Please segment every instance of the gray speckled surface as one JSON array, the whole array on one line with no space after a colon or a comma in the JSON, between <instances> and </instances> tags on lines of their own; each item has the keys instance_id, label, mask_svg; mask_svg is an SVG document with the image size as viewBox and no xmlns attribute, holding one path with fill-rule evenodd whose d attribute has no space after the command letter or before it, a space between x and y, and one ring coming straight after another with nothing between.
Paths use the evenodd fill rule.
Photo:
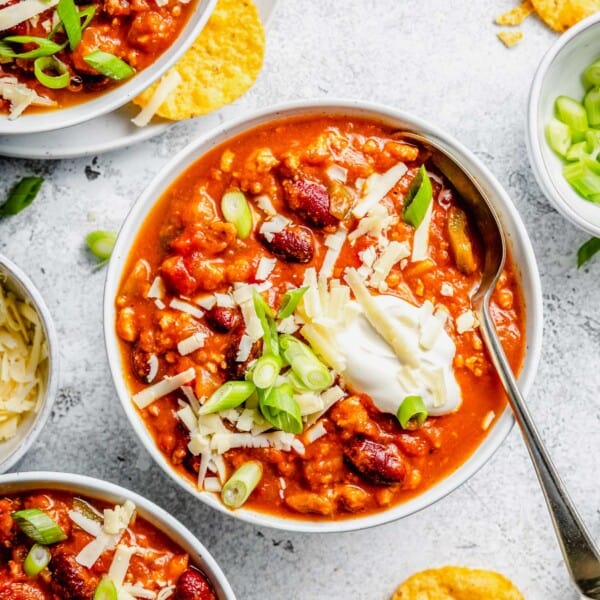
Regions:
<instances>
[{"instance_id":1,"label":"gray speckled surface","mask_svg":"<svg viewBox=\"0 0 600 600\"><path fill-rule=\"evenodd\" d=\"M54 316L58 330L62 363L61 389L51 419L35 446L17 468L74 471L112 480L148 496L178 517L200 537L223 567L240 599L388 598L398 582L415 570L448 563L496 568L516 581L528 599L569 599L577 596L571 591L540 492L518 431L514 431L492 460L466 484L433 507L404 520L363 532L335 535L292 535L243 524L209 510L175 487L151 460L132 434L113 390L104 354L101 325L103 270L95 270L81 243L86 232L98 228L116 229L135 198L166 159L193 137L198 127L190 123L177 125L164 136L127 150L89 158L56 162L0 159L0 194L19 177L34 173L46 176L45 188L33 206L19 216L0 221L0 249L28 272L42 292ZM594 535L600 538L600 452L599 401L600 379L600 260L579 271L574 268L576 248L587 238L551 209L536 185L527 160L524 139L525 102L537 63L556 37L533 17L522 26L526 36L519 46L509 51L496 39L492 17L512 4L508 1L488 2L393 0L302 1L281 0L269 34L265 67L256 86L229 111L229 115L294 98L338 96L372 100L403 108L429 120L456 136L487 164L511 194L528 229L538 258L544 292L545 332L541 365L529 400L540 429L573 496Z\"/></svg>"}]
</instances>

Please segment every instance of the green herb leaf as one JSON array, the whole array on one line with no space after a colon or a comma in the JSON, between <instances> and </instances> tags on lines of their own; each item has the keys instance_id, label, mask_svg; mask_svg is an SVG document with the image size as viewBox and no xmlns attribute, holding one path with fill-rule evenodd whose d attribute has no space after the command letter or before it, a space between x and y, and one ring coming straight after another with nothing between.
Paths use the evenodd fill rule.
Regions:
<instances>
[{"instance_id":1,"label":"green herb leaf","mask_svg":"<svg viewBox=\"0 0 600 600\"><path fill-rule=\"evenodd\" d=\"M39 191L44 180L40 177L24 177L14 186L10 192L6 201L0 207L0 216L9 216L16 215L32 203Z\"/></svg>"},{"instance_id":2,"label":"green herb leaf","mask_svg":"<svg viewBox=\"0 0 600 600\"><path fill-rule=\"evenodd\" d=\"M577 265L579 269L592 258L596 253L600 252L600 238L595 237L590 239L581 246L578 251L577 256Z\"/></svg>"},{"instance_id":3,"label":"green herb leaf","mask_svg":"<svg viewBox=\"0 0 600 600\"><path fill-rule=\"evenodd\" d=\"M108 261L112 253L117 236L118 233L102 230L91 231L86 237L85 242L88 248L97 258L101 259L102 263L103 264Z\"/></svg>"}]
</instances>

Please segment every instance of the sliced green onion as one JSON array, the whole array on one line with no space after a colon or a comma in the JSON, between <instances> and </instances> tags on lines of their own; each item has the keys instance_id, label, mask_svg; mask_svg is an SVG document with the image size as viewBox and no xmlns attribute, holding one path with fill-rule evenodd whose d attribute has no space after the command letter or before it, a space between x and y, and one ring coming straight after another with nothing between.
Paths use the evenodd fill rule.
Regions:
<instances>
[{"instance_id":1,"label":"sliced green onion","mask_svg":"<svg viewBox=\"0 0 600 600\"><path fill-rule=\"evenodd\" d=\"M259 409L264 418L272 425L278 429L289 433L298 434L302 433L303 429L303 425L300 406L294 398L292 386L288 383L284 383L267 391L259 390Z\"/></svg>"},{"instance_id":2,"label":"sliced green onion","mask_svg":"<svg viewBox=\"0 0 600 600\"><path fill-rule=\"evenodd\" d=\"M428 415L428 412L421 397L417 395L412 395L404 398L397 411L397 418L400 424L403 429L415 429L423 425Z\"/></svg>"},{"instance_id":3,"label":"sliced green onion","mask_svg":"<svg viewBox=\"0 0 600 600\"><path fill-rule=\"evenodd\" d=\"M50 516L40 509L35 508L18 511L10 514L22 532L35 542L45 545L52 544L67 539L67 537L62 529Z\"/></svg>"},{"instance_id":4,"label":"sliced green onion","mask_svg":"<svg viewBox=\"0 0 600 600\"><path fill-rule=\"evenodd\" d=\"M103 577L97 587L94 593L93 600L118 600L118 596L117 589L113 581L107 577Z\"/></svg>"},{"instance_id":5,"label":"sliced green onion","mask_svg":"<svg viewBox=\"0 0 600 600\"><path fill-rule=\"evenodd\" d=\"M221 491L221 497L224 504L230 508L239 508L245 503L260 481L263 473L263 468L261 463L257 461L248 461L238 468L228 480L223 487Z\"/></svg>"},{"instance_id":6,"label":"sliced green onion","mask_svg":"<svg viewBox=\"0 0 600 600\"><path fill-rule=\"evenodd\" d=\"M69 84L71 76L67 66L54 56L38 57L34 62L34 73L39 82L43 85L51 89L61 89L67 87ZM45 71L53 71L57 75L48 75Z\"/></svg>"},{"instance_id":7,"label":"sliced green onion","mask_svg":"<svg viewBox=\"0 0 600 600\"><path fill-rule=\"evenodd\" d=\"M279 356L279 348L277 328L273 313L271 308L261 295L253 288L253 298L254 308L261 325L263 332L263 353Z\"/></svg>"},{"instance_id":8,"label":"sliced green onion","mask_svg":"<svg viewBox=\"0 0 600 600\"><path fill-rule=\"evenodd\" d=\"M58 44L46 38L24 35L4 37L2 42L6 42L22 44L28 44L32 43L39 46L35 49L24 52L17 53L5 43L0 46L0 57L28 59L32 59L45 56L50 56L63 49L64 46Z\"/></svg>"},{"instance_id":9,"label":"sliced green onion","mask_svg":"<svg viewBox=\"0 0 600 600\"><path fill-rule=\"evenodd\" d=\"M86 235L85 241L86 245L93 255L100 259L103 263L108 261L113 251L117 236L117 233L103 230L95 230Z\"/></svg>"},{"instance_id":10,"label":"sliced green onion","mask_svg":"<svg viewBox=\"0 0 600 600\"><path fill-rule=\"evenodd\" d=\"M51 554L49 550L46 546L38 544L34 544L31 548L24 562L23 568L26 574L31 577L37 576L48 564L51 558Z\"/></svg>"},{"instance_id":11,"label":"sliced green onion","mask_svg":"<svg viewBox=\"0 0 600 600\"><path fill-rule=\"evenodd\" d=\"M587 92L583 102L586 112L589 125L594 126L600 125L600 87L594 87Z\"/></svg>"},{"instance_id":12,"label":"sliced green onion","mask_svg":"<svg viewBox=\"0 0 600 600\"><path fill-rule=\"evenodd\" d=\"M86 29L95 15L98 7L92 5L85 8L79 11L80 27L82 32ZM63 30L64 32L64 26L62 21L59 21L48 35L48 39L52 40L58 31ZM62 46L65 47L69 43L67 42Z\"/></svg>"},{"instance_id":13,"label":"sliced green onion","mask_svg":"<svg viewBox=\"0 0 600 600\"><path fill-rule=\"evenodd\" d=\"M119 81L130 77L135 73L134 69L123 60L109 53L100 50L96 50L84 57L84 61L101 74L111 79Z\"/></svg>"},{"instance_id":14,"label":"sliced green onion","mask_svg":"<svg viewBox=\"0 0 600 600\"><path fill-rule=\"evenodd\" d=\"M576 100L567 96L562 95L557 97L555 101L555 106L558 118L570 127L573 132L583 132L589 128L586 111L582 104Z\"/></svg>"},{"instance_id":15,"label":"sliced green onion","mask_svg":"<svg viewBox=\"0 0 600 600\"><path fill-rule=\"evenodd\" d=\"M280 343L283 355L289 364L302 385L313 391L320 391L330 387L333 383L333 376L325 364L321 362L311 348L294 336L288 334L280 336Z\"/></svg>"},{"instance_id":16,"label":"sliced green onion","mask_svg":"<svg viewBox=\"0 0 600 600\"><path fill-rule=\"evenodd\" d=\"M571 140L572 136L570 126L553 117L546 127L546 137L551 149L561 156L565 156L571 145Z\"/></svg>"},{"instance_id":17,"label":"sliced green onion","mask_svg":"<svg viewBox=\"0 0 600 600\"><path fill-rule=\"evenodd\" d=\"M308 285L303 287L287 291L284 296L281 302L277 316L278 319L283 319L292 315L302 297L308 289Z\"/></svg>"},{"instance_id":18,"label":"sliced green onion","mask_svg":"<svg viewBox=\"0 0 600 600\"><path fill-rule=\"evenodd\" d=\"M596 253L600 252L600 238L594 237L584 243L579 249L577 255L577 265L579 269L592 258Z\"/></svg>"},{"instance_id":19,"label":"sliced green onion","mask_svg":"<svg viewBox=\"0 0 600 600\"><path fill-rule=\"evenodd\" d=\"M255 386L252 382L244 381L228 381L219 387L200 408L199 413L202 415L214 413L234 408L242 404L245 400L249 398L255 390Z\"/></svg>"},{"instance_id":20,"label":"sliced green onion","mask_svg":"<svg viewBox=\"0 0 600 600\"><path fill-rule=\"evenodd\" d=\"M69 41L69 46L72 51L78 46L81 41L82 37L81 21L79 13L75 5L74 0L59 0L57 7L58 14L63 24L64 29Z\"/></svg>"},{"instance_id":21,"label":"sliced green onion","mask_svg":"<svg viewBox=\"0 0 600 600\"><path fill-rule=\"evenodd\" d=\"M39 191L44 180L40 177L24 177L11 189L5 202L0 207L0 216L10 216L18 214L32 203Z\"/></svg>"},{"instance_id":22,"label":"sliced green onion","mask_svg":"<svg viewBox=\"0 0 600 600\"><path fill-rule=\"evenodd\" d=\"M433 197L432 186L424 164L422 164L409 189L405 199L403 211L403 219L414 227L418 229L426 214Z\"/></svg>"},{"instance_id":23,"label":"sliced green onion","mask_svg":"<svg viewBox=\"0 0 600 600\"><path fill-rule=\"evenodd\" d=\"M263 354L256 362L252 370L252 381L257 388L264 389L270 388L276 381L282 366L282 362L279 357L269 354Z\"/></svg>"},{"instance_id":24,"label":"sliced green onion","mask_svg":"<svg viewBox=\"0 0 600 600\"><path fill-rule=\"evenodd\" d=\"M233 224L236 228L238 237L245 240L251 233L253 224L251 211L245 195L240 190L233 190L224 194L221 200L221 210L226 221Z\"/></svg>"},{"instance_id":25,"label":"sliced green onion","mask_svg":"<svg viewBox=\"0 0 600 600\"><path fill-rule=\"evenodd\" d=\"M585 156L589 156L589 146L586 141L582 141L571 145L568 150L564 156L568 161L572 161L581 160Z\"/></svg>"},{"instance_id":26,"label":"sliced green onion","mask_svg":"<svg viewBox=\"0 0 600 600\"><path fill-rule=\"evenodd\" d=\"M582 81L584 86L586 90L592 87L596 86L600 86L600 60L597 60L585 69L582 75Z\"/></svg>"},{"instance_id":27,"label":"sliced green onion","mask_svg":"<svg viewBox=\"0 0 600 600\"><path fill-rule=\"evenodd\" d=\"M600 193L600 176L589 168L588 169L582 160L570 163L563 166L563 174L568 183L581 195L586 199L592 195Z\"/></svg>"}]
</instances>

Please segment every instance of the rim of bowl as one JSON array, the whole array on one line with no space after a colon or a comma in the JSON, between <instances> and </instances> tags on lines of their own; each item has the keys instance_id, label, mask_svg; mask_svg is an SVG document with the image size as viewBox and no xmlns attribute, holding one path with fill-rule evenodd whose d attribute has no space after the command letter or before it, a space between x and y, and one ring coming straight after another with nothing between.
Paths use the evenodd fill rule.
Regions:
<instances>
[{"instance_id":1,"label":"rim of bowl","mask_svg":"<svg viewBox=\"0 0 600 600\"><path fill-rule=\"evenodd\" d=\"M592 223L567 204L547 173L548 168L544 159L540 145L538 112L541 90L547 73L560 52L565 48L582 32L600 23L600 13L596 13L581 21L564 33L560 35L548 50L537 67L530 90L528 102L526 134L525 136L527 149L534 176L543 193L557 211L563 216L581 229L594 236L600 236L600 216L597 224Z\"/></svg>"},{"instance_id":2,"label":"rim of bowl","mask_svg":"<svg viewBox=\"0 0 600 600\"><path fill-rule=\"evenodd\" d=\"M0 488L3 493L16 493L38 489L47 489L72 492L103 501L115 503L121 503L126 499L133 501L141 516L164 533L185 551L193 556L194 560L209 578L219 596L219 600L235 600L235 595L224 573L209 551L192 532L178 520L152 501L139 494L119 485L84 475L46 471L35 471L0 475Z\"/></svg>"},{"instance_id":3,"label":"rim of bowl","mask_svg":"<svg viewBox=\"0 0 600 600\"><path fill-rule=\"evenodd\" d=\"M126 82L85 102L61 109L45 111L38 113L21 115L11 122L6 115L0 115L0 135L15 135L45 132L69 127L90 120L117 109L131 101L158 79L175 63L192 44L201 32L214 9L217 0L197 0L198 3L180 34L173 42L153 63Z\"/></svg>"},{"instance_id":4,"label":"rim of bowl","mask_svg":"<svg viewBox=\"0 0 600 600\"><path fill-rule=\"evenodd\" d=\"M22 269L4 255L0 254L0 274L4 269L9 275L10 283L14 283L18 294L24 296L31 301L42 322L48 350L48 371L43 403L37 415L31 428L11 454L0 465L0 473L7 471L19 461L31 447L41 432L47 421L52 409L58 389L59 375L59 356L57 335L50 312L38 289Z\"/></svg>"},{"instance_id":5,"label":"rim of bowl","mask_svg":"<svg viewBox=\"0 0 600 600\"><path fill-rule=\"evenodd\" d=\"M482 187L494 197L494 203L514 257L522 257L515 265L520 269L521 286L526 306L526 354L519 382L522 391L526 395L533 382L540 357L542 333L542 304L541 285L533 248L517 210L506 192L487 168L469 151L453 138L430 124L405 112L375 103L341 99L293 101L263 109L212 130L182 150L164 166L132 206L120 230L107 271L104 295L104 324L105 344L112 378L122 406L135 432L154 460L171 479L198 499L223 513L253 524L289 531L312 533L353 531L391 522L414 513L441 499L470 478L488 461L509 433L515 421L508 405L486 437L471 456L451 474L412 499L377 513L333 521L285 518L243 508L230 512L213 494L197 491L190 481L177 474L159 450L132 403L122 372L121 354L114 324L116 314L114 302L130 248L148 213L176 177L198 158L227 139L267 122L294 116L336 115L375 120L388 125L414 130L438 142L465 162Z\"/></svg>"}]
</instances>

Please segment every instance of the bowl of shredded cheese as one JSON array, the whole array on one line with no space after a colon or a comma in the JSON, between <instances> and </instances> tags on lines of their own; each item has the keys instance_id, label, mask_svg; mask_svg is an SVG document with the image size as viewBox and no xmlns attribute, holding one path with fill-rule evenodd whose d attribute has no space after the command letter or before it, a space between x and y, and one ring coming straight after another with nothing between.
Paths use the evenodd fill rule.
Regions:
<instances>
[{"instance_id":1,"label":"bowl of shredded cheese","mask_svg":"<svg viewBox=\"0 0 600 600\"><path fill-rule=\"evenodd\" d=\"M0 472L7 471L20 459L34 442L49 416L57 389L57 366L58 362L56 336L49 312L41 296L29 278L17 266L4 256L0 255Z\"/></svg>"}]
</instances>

